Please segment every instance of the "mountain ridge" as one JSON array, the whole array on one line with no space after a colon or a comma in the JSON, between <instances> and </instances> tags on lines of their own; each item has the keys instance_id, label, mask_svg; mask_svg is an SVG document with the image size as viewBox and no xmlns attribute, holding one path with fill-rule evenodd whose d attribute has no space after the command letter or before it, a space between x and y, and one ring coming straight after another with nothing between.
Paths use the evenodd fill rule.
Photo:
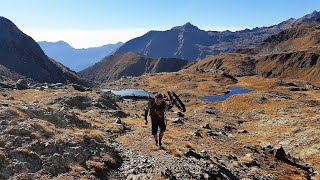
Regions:
<instances>
[{"instance_id":1,"label":"mountain ridge","mask_svg":"<svg viewBox=\"0 0 320 180\"><path fill-rule=\"evenodd\" d=\"M118 54L114 54L106 57L101 61L90 67L78 73L83 77L95 81L102 82L106 82L115 80L119 79L123 76L139 76L145 73L170 72L174 72L179 70L188 65L191 62L187 61L173 58L169 59L165 58L153 58L143 55L138 54L133 52L127 52L129 53Z\"/></svg>"},{"instance_id":2,"label":"mountain ridge","mask_svg":"<svg viewBox=\"0 0 320 180\"><path fill-rule=\"evenodd\" d=\"M204 31L195 26L190 23L187 23L181 26L177 26L165 31L157 31L153 30L148 32L142 36L133 39L127 42L118 49L115 53L134 52L152 57L176 58L190 60L197 60L205 58L208 55L220 54L226 52L234 52L238 49L245 48L252 48L257 46L270 36L278 33L284 30L298 25L304 22L308 22L320 18L320 12L315 11L297 19L292 18L272 26L241 30L232 32L233 31Z\"/></svg>"},{"instance_id":3,"label":"mountain ridge","mask_svg":"<svg viewBox=\"0 0 320 180\"><path fill-rule=\"evenodd\" d=\"M267 78L278 78L301 79L320 86L320 81L318 77L320 76L320 21L315 21L313 22L303 23L295 27L283 31L266 39L261 45L255 48L239 50L238 53L228 53L209 56L204 59L199 61L188 69L192 70L196 69L211 70L222 70L232 75L237 77L257 75Z\"/></svg>"}]
</instances>

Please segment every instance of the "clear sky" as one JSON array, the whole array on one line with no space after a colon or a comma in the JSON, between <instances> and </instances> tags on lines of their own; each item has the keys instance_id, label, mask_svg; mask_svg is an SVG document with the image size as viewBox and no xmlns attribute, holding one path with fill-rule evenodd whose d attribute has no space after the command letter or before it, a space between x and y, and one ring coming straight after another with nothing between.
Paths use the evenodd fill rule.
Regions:
<instances>
[{"instance_id":1,"label":"clear sky","mask_svg":"<svg viewBox=\"0 0 320 180\"><path fill-rule=\"evenodd\" d=\"M174 26L182 25L189 22L205 30L238 30L257 27L274 25L290 18L298 18L315 10L320 11L320 0L0 0L0 16L4 16L14 22L22 31L31 36L37 41L45 40L52 41L64 40L76 48L89 47L93 47L120 41L124 42L138 36L140 36L150 30L164 30L169 29Z\"/></svg>"}]
</instances>

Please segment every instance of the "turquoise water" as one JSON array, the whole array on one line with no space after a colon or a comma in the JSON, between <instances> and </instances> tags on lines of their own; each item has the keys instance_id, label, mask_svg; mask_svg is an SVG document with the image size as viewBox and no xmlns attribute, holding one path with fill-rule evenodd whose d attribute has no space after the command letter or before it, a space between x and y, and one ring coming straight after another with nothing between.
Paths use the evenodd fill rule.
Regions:
<instances>
[{"instance_id":1,"label":"turquoise water","mask_svg":"<svg viewBox=\"0 0 320 180\"><path fill-rule=\"evenodd\" d=\"M201 100L214 102L217 101L223 101L232 96L236 94L245 94L250 92L253 91L248 89L237 87L232 87L228 88L231 92L227 94L222 95L208 96L200 97Z\"/></svg>"}]
</instances>

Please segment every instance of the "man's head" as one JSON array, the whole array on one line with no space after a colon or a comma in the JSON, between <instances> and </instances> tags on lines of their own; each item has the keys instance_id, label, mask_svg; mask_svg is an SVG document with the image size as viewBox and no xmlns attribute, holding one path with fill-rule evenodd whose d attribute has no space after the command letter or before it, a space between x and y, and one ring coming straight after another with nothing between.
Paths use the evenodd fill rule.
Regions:
<instances>
[{"instance_id":1,"label":"man's head","mask_svg":"<svg viewBox=\"0 0 320 180\"><path fill-rule=\"evenodd\" d=\"M163 99L163 95L161 94L157 94L155 97L155 101L157 105L160 105L162 103Z\"/></svg>"}]
</instances>

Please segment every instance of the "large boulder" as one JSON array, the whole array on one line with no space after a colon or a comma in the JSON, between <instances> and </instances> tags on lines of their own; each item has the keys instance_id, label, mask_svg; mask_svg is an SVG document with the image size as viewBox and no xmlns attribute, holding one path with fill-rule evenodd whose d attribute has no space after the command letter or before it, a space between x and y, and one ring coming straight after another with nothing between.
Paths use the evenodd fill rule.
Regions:
<instances>
[{"instance_id":1,"label":"large boulder","mask_svg":"<svg viewBox=\"0 0 320 180\"><path fill-rule=\"evenodd\" d=\"M28 89L29 88L28 83L25 79L19 79L16 83L16 88L19 90Z\"/></svg>"},{"instance_id":2,"label":"large boulder","mask_svg":"<svg viewBox=\"0 0 320 180\"><path fill-rule=\"evenodd\" d=\"M69 107L76 108L83 110L91 106L92 106L92 99L89 97L85 95L84 95L76 94L78 95L73 95L67 96L65 100L64 99L64 104L68 105Z\"/></svg>"}]
</instances>

